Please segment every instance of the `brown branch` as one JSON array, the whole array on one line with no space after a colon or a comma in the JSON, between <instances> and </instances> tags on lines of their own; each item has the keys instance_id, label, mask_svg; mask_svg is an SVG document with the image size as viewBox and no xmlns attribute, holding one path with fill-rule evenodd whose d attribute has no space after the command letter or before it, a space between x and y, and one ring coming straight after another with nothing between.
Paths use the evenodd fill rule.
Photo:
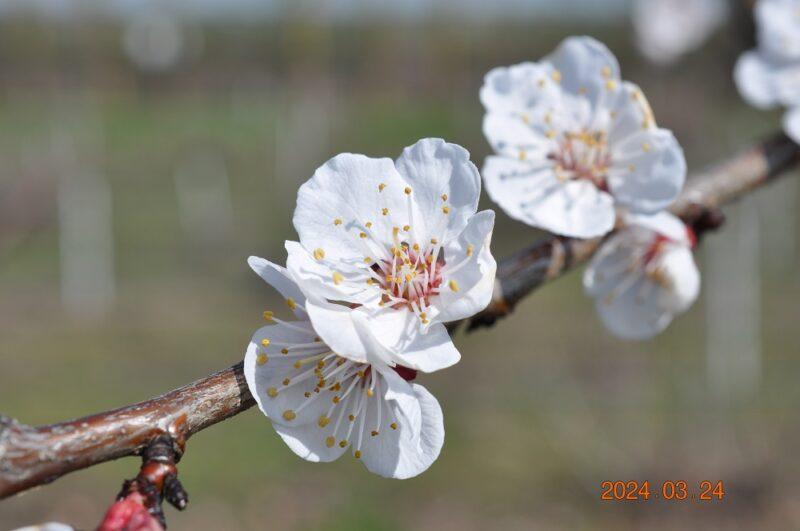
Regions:
<instances>
[{"instance_id":1,"label":"brown branch","mask_svg":"<svg viewBox=\"0 0 800 531\"><path fill-rule=\"evenodd\" d=\"M254 404L243 377L242 363L151 400L72 421L39 427L26 426L6 417L0 417L0 498L52 481L67 473L120 457L141 454L154 439L166 435L173 441L176 457L180 457L186 440L194 433L247 409ZM713 227L718 206L734 200L796 165L800 160L800 148L783 135L778 135L691 179L671 210L699 229ZM560 237L547 237L500 262L494 298L487 309L469 322L470 329L487 325L510 312L518 301L549 280L555 279L590 257L599 244L599 240L577 240Z\"/></svg>"}]
</instances>

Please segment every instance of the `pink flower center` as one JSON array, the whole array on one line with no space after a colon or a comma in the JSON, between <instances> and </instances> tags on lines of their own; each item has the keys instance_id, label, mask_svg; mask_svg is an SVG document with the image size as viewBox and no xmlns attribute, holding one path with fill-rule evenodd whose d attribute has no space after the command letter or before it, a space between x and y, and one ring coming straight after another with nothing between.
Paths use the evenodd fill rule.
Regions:
<instances>
[{"instance_id":1,"label":"pink flower center","mask_svg":"<svg viewBox=\"0 0 800 531\"><path fill-rule=\"evenodd\" d=\"M547 156L556 163L556 175L561 181L572 180L588 180L601 190L607 190L607 175L608 169L611 164L611 156L608 145L606 132L601 131L583 131L579 133L564 133L558 143L558 148Z\"/></svg>"},{"instance_id":2,"label":"pink flower center","mask_svg":"<svg viewBox=\"0 0 800 531\"><path fill-rule=\"evenodd\" d=\"M404 242L391 248L392 260L383 259L373 265L373 270L379 278L379 283L384 292L381 304L386 304L393 308L406 307L416 312L422 312L420 316L424 323L426 319L423 309L430 305L431 297L438 295L442 281L441 270L446 263L438 245L434 245L421 252L418 245L411 246Z\"/></svg>"}]
</instances>

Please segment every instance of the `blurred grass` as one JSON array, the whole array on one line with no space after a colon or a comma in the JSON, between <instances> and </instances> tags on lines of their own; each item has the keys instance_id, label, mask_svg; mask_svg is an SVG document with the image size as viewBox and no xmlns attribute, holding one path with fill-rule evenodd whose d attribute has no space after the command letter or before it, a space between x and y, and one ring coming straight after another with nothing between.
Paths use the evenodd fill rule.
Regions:
<instances>
[{"instance_id":1,"label":"blurred grass","mask_svg":"<svg viewBox=\"0 0 800 531\"><path fill-rule=\"evenodd\" d=\"M792 528L800 525L797 484L791 473L800 436L794 405L798 403L800 284L795 266L763 280L763 377L758 392L742 401L718 400L708 389L702 300L654 342L618 342L603 330L581 289L578 271L539 291L493 329L455 336L465 360L451 370L419 378L444 405L447 439L440 459L420 478L398 483L372 476L347 457L328 465L306 464L288 451L259 412L252 410L193 437L179 469L192 501L185 515L167 509L171 529L551 529ZM256 91L98 89L49 92L6 90L0 106L1 185L37 174L57 175L61 169L51 147L54 132L75 137L76 167L96 169L111 183L118 292L114 310L98 322L82 322L65 315L59 300L58 234L55 220L0 259L0 411L31 424L53 422L137 401L173 388L239 360L264 307L281 307L274 295L245 265L250 253L283 261L282 241L296 237L290 223L297 186L334 153L349 151L392 157L420 137L440 136L468 147L478 166L488 151L480 132L479 69L468 60L479 46L466 39L446 39L430 28L424 35L450 44L437 62L422 64L418 83L396 86L396 77L356 91L346 81L263 87ZM776 119L745 108L719 73L727 67L708 56L689 60L683 71L657 72L631 59L625 76L642 83L662 124L676 130L694 169L729 153L774 127ZM57 518L90 529L110 501L123 478L134 475L136 460L126 459L70 475L50 486L0 503L0 528ZM179 225L173 175L182 160L199 150L220 153L227 163L236 229L225 242L205 245L192 242ZM727 500L707 506L662 502L619 504L598 501L600 480L725 480ZM500 257L537 238L538 233L499 214L493 247ZM490 52L504 64L542 55L502 41ZM562 36L550 29L529 48L548 51ZM354 54L347 39L332 54ZM453 52L464 60L453 67L446 60ZM434 75L438 64L450 65L447 75ZM621 56L632 55L613 35ZM314 46L299 59L320 56ZM725 231L709 238L735 238Z\"/></svg>"}]
</instances>

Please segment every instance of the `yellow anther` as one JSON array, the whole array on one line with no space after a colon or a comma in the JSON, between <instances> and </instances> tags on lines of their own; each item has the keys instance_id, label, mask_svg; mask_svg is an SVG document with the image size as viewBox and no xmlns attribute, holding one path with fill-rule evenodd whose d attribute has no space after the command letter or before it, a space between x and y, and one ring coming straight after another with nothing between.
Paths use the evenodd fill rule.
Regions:
<instances>
[{"instance_id":1,"label":"yellow anther","mask_svg":"<svg viewBox=\"0 0 800 531\"><path fill-rule=\"evenodd\" d=\"M446 205L442 207L442 211L445 215L449 214L450 210L450 207Z\"/></svg>"},{"instance_id":2,"label":"yellow anther","mask_svg":"<svg viewBox=\"0 0 800 531\"><path fill-rule=\"evenodd\" d=\"M345 448L348 444L349 443L345 440L341 440L339 443L339 445L341 448Z\"/></svg>"},{"instance_id":3,"label":"yellow anther","mask_svg":"<svg viewBox=\"0 0 800 531\"><path fill-rule=\"evenodd\" d=\"M348 417L348 420L352 422L354 421L356 417L352 414L351 413Z\"/></svg>"},{"instance_id":4,"label":"yellow anther","mask_svg":"<svg viewBox=\"0 0 800 531\"><path fill-rule=\"evenodd\" d=\"M384 183L380 183L378 186L378 191L381 192L385 189L387 185Z\"/></svg>"},{"instance_id":5,"label":"yellow anther","mask_svg":"<svg viewBox=\"0 0 800 531\"><path fill-rule=\"evenodd\" d=\"M561 81L562 77L560 71L556 70L554 70L551 74L552 79L556 82L558 83Z\"/></svg>"},{"instance_id":6,"label":"yellow anther","mask_svg":"<svg viewBox=\"0 0 800 531\"><path fill-rule=\"evenodd\" d=\"M367 237L367 234L364 232L360 232L359 235L360 239L361 237L362 239Z\"/></svg>"},{"instance_id":7,"label":"yellow anther","mask_svg":"<svg viewBox=\"0 0 800 531\"><path fill-rule=\"evenodd\" d=\"M324 415L321 415L318 419L318 423L319 427L323 428L329 424L330 420L329 418Z\"/></svg>"},{"instance_id":8,"label":"yellow anther","mask_svg":"<svg viewBox=\"0 0 800 531\"><path fill-rule=\"evenodd\" d=\"M473 244L469 244L466 249L466 254L468 257L473 255L474 250L474 246Z\"/></svg>"},{"instance_id":9,"label":"yellow anther","mask_svg":"<svg viewBox=\"0 0 800 531\"><path fill-rule=\"evenodd\" d=\"M335 285L339 285L343 280L344 278L342 274L338 272L334 272L332 276L333 281Z\"/></svg>"},{"instance_id":10,"label":"yellow anther","mask_svg":"<svg viewBox=\"0 0 800 531\"><path fill-rule=\"evenodd\" d=\"M410 282L412 279L411 275L410 274L406 274L408 275L405 275L405 280L406 282Z\"/></svg>"},{"instance_id":11,"label":"yellow anther","mask_svg":"<svg viewBox=\"0 0 800 531\"><path fill-rule=\"evenodd\" d=\"M459 291L459 287L457 282L453 279L451 279L448 283L448 285L453 292L457 292Z\"/></svg>"},{"instance_id":12,"label":"yellow anther","mask_svg":"<svg viewBox=\"0 0 800 531\"><path fill-rule=\"evenodd\" d=\"M270 311L264 311L263 313L263 317L267 322L271 322L274 316L274 312Z\"/></svg>"},{"instance_id":13,"label":"yellow anther","mask_svg":"<svg viewBox=\"0 0 800 531\"><path fill-rule=\"evenodd\" d=\"M370 397L374 396L374 391L372 389L368 389L366 394L367 394L368 397Z\"/></svg>"},{"instance_id":14,"label":"yellow anther","mask_svg":"<svg viewBox=\"0 0 800 531\"><path fill-rule=\"evenodd\" d=\"M343 358L339 358L336 363L337 366L339 366L343 365L346 361L347 360Z\"/></svg>"},{"instance_id":15,"label":"yellow anther","mask_svg":"<svg viewBox=\"0 0 800 531\"><path fill-rule=\"evenodd\" d=\"M420 249L420 248L419 244L416 243L412 245L413 250L418 252Z\"/></svg>"},{"instance_id":16,"label":"yellow anther","mask_svg":"<svg viewBox=\"0 0 800 531\"><path fill-rule=\"evenodd\" d=\"M550 139L551 139L555 138L556 134L557 133L553 130L548 130L545 134L546 137Z\"/></svg>"},{"instance_id":17,"label":"yellow anther","mask_svg":"<svg viewBox=\"0 0 800 531\"><path fill-rule=\"evenodd\" d=\"M631 163L628 167L629 171L631 172L635 172L636 170L636 166L632 164Z\"/></svg>"},{"instance_id":18,"label":"yellow anther","mask_svg":"<svg viewBox=\"0 0 800 531\"><path fill-rule=\"evenodd\" d=\"M375 284L375 280L371 278L368 278L366 281L367 284L370 285L370 286Z\"/></svg>"},{"instance_id":19,"label":"yellow anther","mask_svg":"<svg viewBox=\"0 0 800 531\"><path fill-rule=\"evenodd\" d=\"M364 263L371 263L373 261L371 257L365 257L364 259Z\"/></svg>"},{"instance_id":20,"label":"yellow anther","mask_svg":"<svg viewBox=\"0 0 800 531\"><path fill-rule=\"evenodd\" d=\"M272 398L276 397L278 395L278 391L277 390L275 387L271 387L267 389L267 395Z\"/></svg>"},{"instance_id":21,"label":"yellow anther","mask_svg":"<svg viewBox=\"0 0 800 531\"><path fill-rule=\"evenodd\" d=\"M343 223L341 219L339 218L335 218L333 222L334 225L337 226L341 225Z\"/></svg>"},{"instance_id":22,"label":"yellow anther","mask_svg":"<svg viewBox=\"0 0 800 531\"><path fill-rule=\"evenodd\" d=\"M292 382L291 381L289 378L285 378L282 382L283 385L288 385Z\"/></svg>"},{"instance_id":23,"label":"yellow anther","mask_svg":"<svg viewBox=\"0 0 800 531\"><path fill-rule=\"evenodd\" d=\"M263 365L267 363L268 361L268 356L265 354L259 354L256 359L257 364L259 365Z\"/></svg>"},{"instance_id":24,"label":"yellow anther","mask_svg":"<svg viewBox=\"0 0 800 531\"><path fill-rule=\"evenodd\" d=\"M316 260L320 260L324 259L325 255L325 253L323 249L322 248L318 248L314 250L313 255Z\"/></svg>"},{"instance_id":25,"label":"yellow anther","mask_svg":"<svg viewBox=\"0 0 800 531\"><path fill-rule=\"evenodd\" d=\"M433 256L432 255L428 255L425 260L429 265L431 264L433 260Z\"/></svg>"},{"instance_id":26,"label":"yellow anther","mask_svg":"<svg viewBox=\"0 0 800 531\"><path fill-rule=\"evenodd\" d=\"M394 236L398 235L400 228L395 226L395 227L392 228L392 232Z\"/></svg>"},{"instance_id":27,"label":"yellow anther","mask_svg":"<svg viewBox=\"0 0 800 531\"><path fill-rule=\"evenodd\" d=\"M340 402L340 397L337 395L332 398L332 403L337 404Z\"/></svg>"},{"instance_id":28,"label":"yellow anther","mask_svg":"<svg viewBox=\"0 0 800 531\"><path fill-rule=\"evenodd\" d=\"M612 73L611 68L608 66L604 66L602 69L601 74L602 72L603 77L610 77Z\"/></svg>"},{"instance_id":29,"label":"yellow anther","mask_svg":"<svg viewBox=\"0 0 800 531\"><path fill-rule=\"evenodd\" d=\"M359 459L360 458L362 454L360 450L356 450L354 453L354 457L357 459Z\"/></svg>"},{"instance_id":30,"label":"yellow anther","mask_svg":"<svg viewBox=\"0 0 800 531\"><path fill-rule=\"evenodd\" d=\"M406 187L404 188L404 192L406 195L410 195L412 192L412 188L410 187Z\"/></svg>"},{"instance_id":31,"label":"yellow anther","mask_svg":"<svg viewBox=\"0 0 800 531\"><path fill-rule=\"evenodd\" d=\"M379 435L379 431L377 430L372 430L371 432L371 436L375 437L375 436Z\"/></svg>"},{"instance_id":32,"label":"yellow anther","mask_svg":"<svg viewBox=\"0 0 800 531\"><path fill-rule=\"evenodd\" d=\"M436 245L438 244L438 240L436 238L432 238L430 241L430 242L432 245Z\"/></svg>"},{"instance_id":33,"label":"yellow anther","mask_svg":"<svg viewBox=\"0 0 800 531\"><path fill-rule=\"evenodd\" d=\"M610 79L608 80L607 80L605 85L608 90L612 90L616 89L617 85L617 82L614 80Z\"/></svg>"},{"instance_id":34,"label":"yellow anther","mask_svg":"<svg viewBox=\"0 0 800 531\"><path fill-rule=\"evenodd\" d=\"M326 446L329 448L333 447L335 443L335 438L332 436L328 436L325 441Z\"/></svg>"},{"instance_id":35,"label":"yellow anther","mask_svg":"<svg viewBox=\"0 0 800 531\"><path fill-rule=\"evenodd\" d=\"M523 161L525 160L527 155L525 150L520 150L519 155L519 160Z\"/></svg>"},{"instance_id":36,"label":"yellow anther","mask_svg":"<svg viewBox=\"0 0 800 531\"><path fill-rule=\"evenodd\" d=\"M360 378L363 378L365 376L365 372L363 370L359 370L358 369L357 374Z\"/></svg>"},{"instance_id":37,"label":"yellow anther","mask_svg":"<svg viewBox=\"0 0 800 531\"><path fill-rule=\"evenodd\" d=\"M408 232L410 229L410 225L404 225L403 227L403 231Z\"/></svg>"},{"instance_id":38,"label":"yellow anther","mask_svg":"<svg viewBox=\"0 0 800 531\"><path fill-rule=\"evenodd\" d=\"M281 351L281 353L285 355L289 353L289 352L288 348L282 348Z\"/></svg>"},{"instance_id":39,"label":"yellow anther","mask_svg":"<svg viewBox=\"0 0 800 531\"><path fill-rule=\"evenodd\" d=\"M293 365L296 369L300 369L302 366L302 362L300 361L296 361Z\"/></svg>"},{"instance_id":40,"label":"yellow anther","mask_svg":"<svg viewBox=\"0 0 800 531\"><path fill-rule=\"evenodd\" d=\"M448 195L446 194L442 194L441 197L442 201L447 201L448 197Z\"/></svg>"},{"instance_id":41,"label":"yellow anther","mask_svg":"<svg viewBox=\"0 0 800 531\"><path fill-rule=\"evenodd\" d=\"M296 414L293 410L289 409L290 410L285 410L282 415L285 420L290 421L294 420L296 418Z\"/></svg>"},{"instance_id":42,"label":"yellow anther","mask_svg":"<svg viewBox=\"0 0 800 531\"><path fill-rule=\"evenodd\" d=\"M291 309L293 310L296 309L297 305L293 298L290 297L286 299L287 306Z\"/></svg>"},{"instance_id":43,"label":"yellow anther","mask_svg":"<svg viewBox=\"0 0 800 531\"><path fill-rule=\"evenodd\" d=\"M394 277L390 276L392 275L387 275L385 278L388 284L394 281Z\"/></svg>"},{"instance_id":44,"label":"yellow anther","mask_svg":"<svg viewBox=\"0 0 800 531\"><path fill-rule=\"evenodd\" d=\"M651 146L649 143L645 142L642 143L642 148L645 152L649 152L651 150Z\"/></svg>"},{"instance_id":45,"label":"yellow anther","mask_svg":"<svg viewBox=\"0 0 800 531\"><path fill-rule=\"evenodd\" d=\"M385 207L381 209L381 211L382 215L387 216L389 212L389 209Z\"/></svg>"},{"instance_id":46,"label":"yellow anther","mask_svg":"<svg viewBox=\"0 0 800 531\"><path fill-rule=\"evenodd\" d=\"M303 393L305 398L309 398L311 395L311 393L307 391Z\"/></svg>"},{"instance_id":47,"label":"yellow anther","mask_svg":"<svg viewBox=\"0 0 800 531\"><path fill-rule=\"evenodd\" d=\"M373 223L368 221L365 225L368 229L372 227Z\"/></svg>"},{"instance_id":48,"label":"yellow anther","mask_svg":"<svg viewBox=\"0 0 800 531\"><path fill-rule=\"evenodd\" d=\"M261 345L264 347L268 347L270 344L270 340L266 338L261 340Z\"/></svg>"},{"instance_id":49,"label":"yellow anther","mask_svg":"<svg viewBox=\"0 0 800 531\"><path fill-rule=\"evenodd\" d=\"M397 428L397 424L393 422L393 423L390 424L390 427L394 430L398 429Z\"/></svg>"}]
</instances>

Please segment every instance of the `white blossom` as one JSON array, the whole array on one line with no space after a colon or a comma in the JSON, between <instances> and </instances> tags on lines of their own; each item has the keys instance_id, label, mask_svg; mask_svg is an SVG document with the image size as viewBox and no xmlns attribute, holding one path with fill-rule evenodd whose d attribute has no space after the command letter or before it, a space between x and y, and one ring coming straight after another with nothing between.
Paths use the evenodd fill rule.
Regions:
<instances>
[{"instance_id":1,"label":"white blossom","mask_svg":"<svg viewBox=\"0 0 800 531\"><path fill-rule=\"evenodd\" d=\"M358 362L341 356L320 339L307 314L307 300L284 268L261 258L251 257L248 263L262 278L280 292L295 315L296 320L286 321L279 319L269 310L263 315L269 323L255 333L247 349L244 362L244 372L248 386L262 412L272 421L273 427L291 449L301 458L314 462L334 461L350 449L355 457L361 459L369 470L382 476L401 479L412 477L426 470L439 455L444 439L443 417L439 403L424 387L406 380L413 378L416 372L400 367L391 367L375 353L381 353L381 348L372 348L376 341L365 318L355 315L354 328L367 345L366 361Z\"/></svg>"},{"instance_id":2,"label":"white blossom","mask_svg":"<svg viewBox=\"0 0 800 531\"><path fill-rule=\"evenodd\" d=\"M663 331L676 315L686 311L698 297L700 286L700 276L692 254L695 238L693 232L673 215L663 212L652 216L629 216L625 227L603 244L586 269L583 281L587 294L596 299L596 309L607 328L617 336L628 339L646 339Z\"/></svg>"},{"instance_id":3,"label":"white blossom","mask_svg":"<svg viewBox=\"0 0 800 531\"><path fill-rule=\"evenodd\" d=\"M759 0L754 9L756 25L757 48L746 52L740 57L735 67L734 76L739 91L745 100L757 108L766 109L782 106L791 109L784 116L783 122L784 130L796 142L800 142L800 112L797 108L800 104L800 0Z\"/></svg>"},{"instance_id":4,"label":"white blossom","mask_svg":"<svg viewBox=\"0 0 800 531\"><path fill-rule=\"evenodd\" d=\"M656 63L667 64L676 61L683 55L701 47L722 24L727 20L729 12L727 0L635 0L632 7L631 17L636 37L636 44L642 54L648 59Z\"/></svg>"},{"instance_id":5,"label":"white blossom","mask_svg":"<svg viewBox=\"0 0 800 531\"><path fill-rule=\"evenodd\" d=\"M438 139L424 139L405 149L395 163L389 158L376 159L354 154L340 154L323 165L300 189L293 221L301 242L287 242L287 268L308 300L306 307L316 332L335 351L355 362L369 361L369 345L355 327L358 318L368 323L381 357L389 363L429 372L451 366L461 358L442 323L469 317L486 307L492 295L496 265L489 249L495 214L491 211L476 213L481 179L466 150Z\"/></svg>"},{"instance_id":6,"label":"white blossom","mask_svg":"<svg viewBox=\"0 0 800 531\"><path fill-rule=\"evenodd\" d=\"M585 238L603 235L614 227L617 206L634 213L654 214L675 200L685 180L686 165L682 149L670 131L657 127L649 104L639 88L620 79L618 61L603 44L589 37L572 37L565 40L553 53L537 63L528 62L509 67L495 68L487 74L480 95L486 111L482 129L497 155L486 158L483 173L488 193L510 216L531 225L562 235Z\"/></svg>"}]
</instances>

